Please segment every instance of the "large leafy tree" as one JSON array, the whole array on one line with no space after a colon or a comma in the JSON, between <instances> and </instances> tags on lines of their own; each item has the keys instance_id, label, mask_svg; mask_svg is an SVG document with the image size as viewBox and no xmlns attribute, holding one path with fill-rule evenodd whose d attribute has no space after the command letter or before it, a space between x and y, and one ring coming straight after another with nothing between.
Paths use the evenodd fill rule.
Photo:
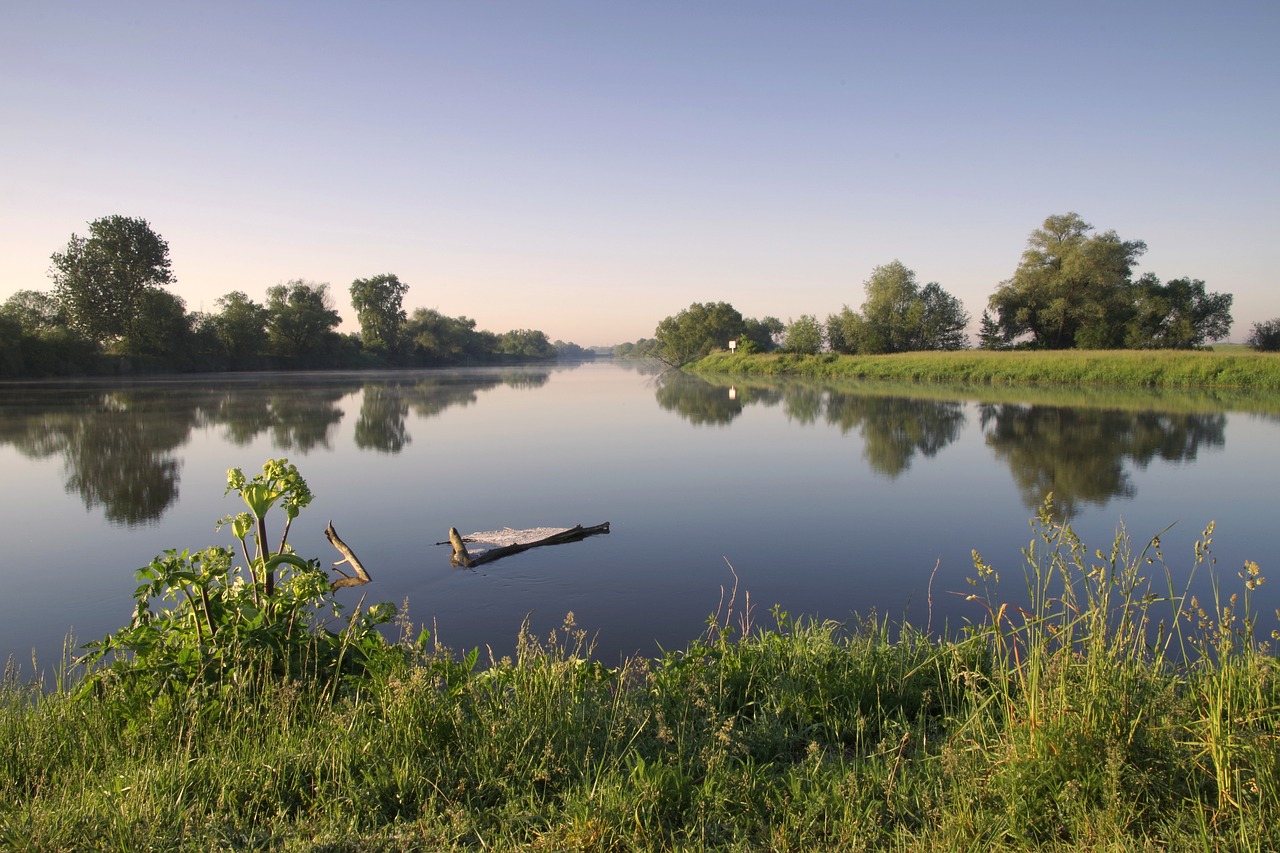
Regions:
<instances>
[{"instance_id":1,"label":"large leafy tree","mask_svg":"<svg viewBox=\"0 0 1280 853\"><path fill-rule=\"evenodd\" d=\"M176 281L171 270L168 244L154 231L145 219L113 215L89 222L89 237L71 236L65 251L52 253L50 273L56 294L71 324L92 340L106 344L129 338L136 340L146 319L141 311L150 292Z\"/></svg>"},{"instance_id":2,"label":"large leafy tree","mask_svg":"<svg viewBox=\"0 0 1280 853\"><path fill-rule=\"evenodd\" d=\"M191 354L190 348L192 325L183 300L171 292L158 288L149 288L141 294L136 307L137 320L130 333L120 342L121 349L125 352L136 355L145 355L163 358L174 364L182 364Z\"/></svg>"},{"instance_id":3,"label":"large leafy tree","mask_svg":"<svg viewBox=\"0 0 1280 853\"><path fill-rule=\"evenodd\" d=\"M268 334L272 345L277 354L289 357L306 357L320 352L324 348L328 335L340 324L340 316L334 308L327 284L294 280L285 284L273 286L267 290Z\"/></svg>"},{"instance_id":4,"label":"large leafy tree","mask_svg":"<svg viewBox=\"0 0 1280 853\"><path fill-rule=\"evenodd\" d=\"M413 349L414 356L420 361L427 364L457 364L485 360L490 356L497 342L496 336L489 332L477 330L475 320L463 316L449 317L433 309L417 308L408 319L404 328L404 336Z\"/></svg>"},{"instance_id":5,"label":"large leafy tree","mask_svg":"<svg viewBox=\"0 0 1280 853\"><path fill-rule=\"evenodd\" d=\"M1229 334L1232 322L1231 307L1234 299L1231 294L1208 293L1202 280L1185 278L1172 280L1162 285L1155 275L1148 273L1139 280L1135 288L1135 307L1126 338L1126 345L1133 348L1158 349L1190 349L1203 346L1207 341L1222 339Z\"/></svg>"},{"instance_id":6,"label":"large leafy tree","mask_svg":"<svg viewBox=\"0 0 1280 853\"><path fill-rule=\"evenodd\" d=\"M727 302L710 303L692 303L689 308L662 320L656 328L657 356L669 364L678 366L708 355L713 349L725 349L731 339L741 339L745 325L742 315Z\"/></svg>"},{"instance_id":7,"label":"large leafy tree","mask_svg":"<svg viewBox=\"0 0 1280 853\"><path fill-rule=\"evenodd\" d=\"M846 306L840 313L827 318L828 343L837 353L882 354L924 350L953 350L963 348L968 343L964 331L969 319L960 300L948 293L936 281L921 287L917 284L915 273L897 260L888 264L876 267L864 285L866 298L859 313Z\"/></svg>"},{"instance_id":8,"label":"large leafy tree","mask_svg":"<svg viewBox=\"0 0 1280 853\"><path fill-rule=\"evenodd\" d=\"M896 353L916 350L924 317L924 309L914 272L896 260L888 264L876 267L865 284L866 299L861 310L866 326L859 351L873 353Z\"/></svg>"},{"instance_id":9,"label":"large leafy tree","mask_svg":"<svg viewBox=\"0 0 1280 853\"><path fill-rule=\"evenodd\" d=\"M48 293L30 290L19 290L10 296L0 307L0 314L14 321L24 333L35 334L48 332L67 324L67 318L58 299Z\"/></svg>"},{"instance_id":10,"label":"large leafy tree","mask_svg":"<svg viewBox=\"0 0 1280 853\"><path fill-rule=\"evenodd\" d=\"M217 338L223 349L233 362L239 362L261 354L266 349L267 339L266 329L270 313L267 307L253 301L243 291L233 291L215 300L221 310L211 320Z\"/></svg>"},{"instance_id":11,"label":"large leafy tree","mask_svg":"<svg viewBox=\"0 0 1280 853\"><path fill-rule=\"evenodd\" d=\"M1031 235L1014 276L1001 284L990 299L990 308L998 315L998 323L1007 341L1029 336L1028 342L1035 347L1054 349L1078 347L1099 348L1123 346L1134 311L1134 286L1131 280L1132 267L1147 248L1142 241L1122 241L1113 230L1098 234L1076 213L1048 217Z\"/></svg>"},{"instance_id":12,"label":"large leafy tree","mask_svg":"<svg viewBox=\"0 0 1280 853\"><path fill-rule=\"evenodd\" d=\"M409 288L393 274L382 274L370 278L354 280L350 287L350 297L361 327L361 339L366 348L394 354L399 347L401 329L407 318L402 306L403 298Z\"/></svg>"},{"instance_id":13,"label":"large leafy tree","mask_svg":"<svg viewBox=\"0 0 1280 853\"><path fill-rule=\"evenodd\" d=\"M822 349L824 341L824 333L822 323L813 315L804 315L786 325L784 347L788 352L809 355L816 354Z\"/></svg>"},{"instance_id":14,"label":"large leafy tree","mask_svg":"<svg viewBox=\"0 0 1280 853\"><path fill-rule=\"evenodd\" d=\"M946 291L936 282L930 282L921 290L920 299L922 306L917 349L952 351L968 347L968 338L965 329L970 318L959 299Z\"/></svg>"},{"instance_id":15,"label":"large leafy tree","mask_svg":"<svg viewBox=\"0 0 1280 853\"><path fill-rule=\"evenodd\" d=\"M519 329L506 332L498 336L496 349L498 353L520 359L542 360L554 357L557 352L545 334L538 330Z\"/></svg>"},{"instance_id":16,"label":"large leafy tree","mask_svg":"<svg viewBox=\"0 0 1280 853\"><path fill-rule=\"evenodd\" d=\"M769 352L778 348L778 340L784 334L786 328L780 319L769 314L760 319L750 318L744 318L742 336L742 342L740 346L741 351Z\"/></svg>"}]
</instances>

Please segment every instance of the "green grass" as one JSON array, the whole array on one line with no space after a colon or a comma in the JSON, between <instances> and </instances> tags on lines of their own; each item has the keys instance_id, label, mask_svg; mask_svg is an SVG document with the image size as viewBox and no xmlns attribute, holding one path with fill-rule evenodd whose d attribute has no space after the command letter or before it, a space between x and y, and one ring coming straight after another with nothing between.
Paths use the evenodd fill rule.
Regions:
<instances>
[{"instance_id":1,"label":"green grass","mask_svg":"<svg viewBox=\"0 0 1280 853\"><path fill-rule=\"evenodd\" d=\"M475 850L1153 849L1263 850L1280 848L1280 682L1250 598L1262 575L1251 564L1212 602L1191 601L1172 583L1158 540L1136 549L1122 534L1107 551L1090 551L1045 505L1022 558L1007 565L975 555L973 623L960 639L946 640L888 622L813 623L775 611L768 628L757 628L732 596L699 640L661 657L603 666L570 616L550 637L521 636L515 658L476 664L403 634L357 678L286 678L254 662L217 680L143 695L110 678L77 699L78 678L63 670L55 689L41 691L8 672L0 691L0 848L18 850L108 849ZM1178 575L1212 568L1210 528ZM1003 594L1000 573L1018 577L1016 597Z\"/></svg>"},{"instance_id":2,"label":"green grass","mask_svg":"<svg viewBox=\"0 0 1280 853\"><path fill-rule=\"evenodd\" d=\"M926 352L879 356L863 356L714 353L684 369L699 373L731 375L789 375L829 379L835 378L990 384L1048 385L1083 385L1163 388L1224 388L1280 391L1280 354L1258 353L1243 348L1220 351L988 351Z\"/></svg>"}]
</instances>

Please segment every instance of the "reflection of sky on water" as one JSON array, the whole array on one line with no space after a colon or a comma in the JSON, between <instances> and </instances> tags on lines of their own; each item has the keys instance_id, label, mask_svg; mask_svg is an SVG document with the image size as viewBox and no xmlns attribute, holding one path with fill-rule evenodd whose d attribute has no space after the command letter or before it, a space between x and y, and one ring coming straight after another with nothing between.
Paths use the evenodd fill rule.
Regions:
<instances>
[{"instance_id":1,"label":"reflection of sky on water","mask_svg":"<svg viewBox=\"0 0 1280 853\"><path fill-rule=\"evenodd\" d=\"M147 428L163 438L156 446L177 464L176 500L147 522L111 525L103 502L86 507L70 466L93 455L21 454L14 419L33 415L0 388L0 469L9 484L7 517L13 528L0 609L0 650L25 658L34 643L49 660L70 625L82 640L97 637L127 620L133 570L167 547L200 547L225 541L213 521L240 508L223 495L227 467L255 470L270 456L289 456L318 495L289 538L304 555L331 558L321 532L329 518L374 574L371 600L409 601L413 620L437 625L446 645L509 651L524 616L543 634L573 609L580 625L598 632L601 655L681 646L700 632L735 570L763 625L770 606L837 619L868 612L953 627L979 614L961 599L974 548L1003 571L1011 598L1020 592L1020 550L1030 540L1028 482L1074 483L1072 472L1120 468L1122 495L1078 491L1070 507L1088 545L1107 549L1122 517L1134 539L1145 539L1176 521L1164 551L1177 573L1189 566L1192 542L1210 518L1218 521L1217 551L1228 589L1245 557L1258 560L1267 574L1274 510L1268 473L1280 469L1276 419L1240 413L1146 417L1039 406L1036 417L1005 403L1006 428L999 431L988 404L795 385L736 384L732 401L727 386L686 377L656 378L606 364L531 374L483 370L332 378L301 383L164 383L162 391L129 390L149 414L130 441L108 443L94 475L147 456ZM471 572L448 567L448 548L436 547L451 526L467 529L593 524L612 521L610 535L529 552ZM1045 433L1045 423L1077 423L1086 441ZM98 436L91 418L69 429L83 445Z\"/></svg>"}]
</instances>

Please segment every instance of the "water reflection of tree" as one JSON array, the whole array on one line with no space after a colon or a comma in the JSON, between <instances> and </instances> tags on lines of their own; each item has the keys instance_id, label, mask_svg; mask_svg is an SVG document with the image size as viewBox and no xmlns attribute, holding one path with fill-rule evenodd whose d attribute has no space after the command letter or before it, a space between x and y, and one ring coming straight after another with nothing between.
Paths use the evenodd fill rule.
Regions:
<instances>
[{"instance_id":1,"label":"water reflection of tree","mask_svg":"<svg viewBox=\"0 0 1280 853\"><path fill-rule=\"evenodd\" d=\"M694 425L727 425L741 414L744 404L751 402L751 395L747 393L739 394L722 385L715 385L696 376L673 370L661 374L655 380L657 402L663 409L675 412Z\"/></svg>"},{"instance_id":2,"label":"water reflection of tree","mask_svg":"<svg viewBox=\"0 0 1280 853\"><path fill-rule=\"evenodd\" d=\"M1009 465L1027 507L1035 508L1051 490L1059 507L1069 516L1081 503L1103 504L1116 497L1132 497L1136 492L1125 466L1126 461L1144 469L1156 457L1170 462L1195 460L1200 446L1222 447L1227 416L1220 413L1133 412L1020 404L984 404L979 408L987 443Z\"/></svg>"},{"instance_id":3,"label":"water reflection of tree","mask_svg":"<svg viewBox=\"0 0 1280 853\"><path fill-rule=\"evenodd\" d=\"M355 442L358 448L387 453L398 453L413 440L407 429L406 419L411 409L420 419L434 417L455 406L467 406L477 401L479 392L504 385L521 389L534 389L545 385L551 375L548 370L518 370L499 374L459 375L446 373L404 380L364 383L360 413L355 430Z\"/></svg>"},{"instance_id":4,"label":"water reflection of tree","mask_svg":"<svg viewBox=\"0 0 1280 853\"><path fill-rule=\"evenodd\" d=\"M961 403L895 396L849 393L810 383L758 383L749 381L736 386L715 383L674 370L658 377L656 397L660 407L676 412L695 425L731 423L747 405L782 405L788 419L807 426L822 420L846 433L857 427L864 439L864 455L873 470L893 478L907 470L916 454L932 457L958 437L966 421Z\"/></svg>"},{"instance_id":5,"label":"water reflection of tree","mask_svg":"<svg viewBox=\"0 0 1280 853\"><path fill-rule=\"evenodd\" d=\"M872 396L834 391L828 393L826 405L826 421L846 433L855 428L859 429L864 441L863 455L872 469L892 479L906 471L917 453L930 458L957 439L966 422L961 402L943 401L891 396Z\"/></svg>"},{"instance_id":6,"label":"water reflection of tree","mask_svg":"<svg viewBox=\"0 0 1280 853\"><path fill-rule=\"evenodd\" d=\"M499 378L502 383L510 387L522 389L534 389L542 387L548 382L551 374L550 370L519 370L517 371L504 371ZM581 365L573 365L574 369Z\"/></svg>"},{"instance_id":7,"label":"water reflection of tree","mask_svg":"<svg viewBox=\"0 0 1280 853\"><path fill-rule=\"evenodd\" d=\"M78 495L89 510L100 506L111 524L138 525L156 521L179 496L181 460L174 452L188 441L194 427L222 427L227 440L241 447L268 433L276 450L304 452L330 444L334 429L343 416L340 400L365 387L354 439L359 448L398 454L410 441L405 419L411 407L422 417L432 417L452 406L474 403L478 392L504 383L530 389L545 384L550 371L510 371L503 374L413 376L402 380L368 382L360 376L324 382L286 381L216 383L193 388L194 383L162 383L105 391L98 387L34 393L23 402L16 391L7 395L5 416L0 418L0 444L7 444L31 459L62 457L67 493Z\"/></svg>"},{"instance_id":8,"label":"water reflection of tree","mask_svg":"<svg viewBox=\"0 0 1280 853\"><path fill-rule=\"evenodd\" d=\"M78 494L88 510L101 506L109 523L121 525L139 525L157 520L178 495L180 461L171 452L186 442L196 418L192 406L174 411L169 402L146 392L103 392L93 391L61 398L55 407L41 410L33 409L29 415L5 421L0 443L12 444L19 452L31 458L63 457L66 492Z\"/></svg>"},{"instance_id":9,"label":"water reflection of tree","mask_svg":"<svg viewBox=\"0 0 1280 853\"><path fill-rule=\"evenodd\" d=\"M408 403L399 387L371 383L364 386L359 417L355 426L354 439L357 447L387 453L399 453L411 440L405 422L409 409Z\"/></svg>"},{"instance_id":10,"label":"water reflection of tree","mask_svg":"<svg viewBox=\"0 0 1280 853\"><path fill-rule=\"evenodd\" d=\"M501 380L495 375L462 379L436 378L426 379L415 383L407 393L407 401L416 415L424 419L437 416L449 408L469 406L478 400L478 392L494 388L501 384Z\"/></svg>"},{"instance_id":11,"label":"water reflection of tree","mask_svg":"<svg viewBox=\"0 0 1280 853\"><path fill-rule=\"evenodd\" d=\"M801 424L808 425L815 423L823 413L826 401L824 392L817 387L804 385L788 385L783 392L783 398L784 410L788 418Z\"/></svg>"},{"instance_id":12,"label":"water reflection of tree","mask_svg":"<svg viewBox=\"0 0 1280 853\"><path fill-rule=\"evenodd\" d=\"M332 431L344 416L337 403L357 386L348 386L271 384L252 388L229 387L211 395L202 405L205 423L223 426L227 439L238 446L244 446L266 432L270 432L274 446L279 449L306 453L317 447L329 448Z\"/></svg>"}]
</instances>

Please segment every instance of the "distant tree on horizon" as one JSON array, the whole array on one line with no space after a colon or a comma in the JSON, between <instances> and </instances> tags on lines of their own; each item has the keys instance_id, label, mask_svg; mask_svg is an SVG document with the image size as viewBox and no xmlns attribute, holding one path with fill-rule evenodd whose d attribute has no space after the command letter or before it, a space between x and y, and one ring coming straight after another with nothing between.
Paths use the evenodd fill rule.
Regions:
<instances>
[{"instance_id":1,"label":"distant tree on horizon","mask_svg":"<svg viewBox=\"0 0 1280 853\"><path fill-rule=\"evenodd\" d=\"M382 274L370 278L353 280L349 290L350 297L361 327L361 341L366 348L388 355L398 354L400 347L400 334L407 317L402 305L403 298L409 288L393 274Z\"/></svg>"},{"instance_id":2,"label":"distant tree on horizon","mask_svg":"<svg viewBox=\"0 0 1280 853\"><path fill-rule=\"evenodd\" d=\"M64 251L51 254L50 276L54 284L54 293L71 326L93 341L107 346L126 340L125 349L138 349L143 345L137 340L146 323L156 318L144 312L144 305L158 311L162 303L151 297L165 286L174 283L168 245L143 218L113 215L90 221L88 238L73 233Z\"/></svg>"}]
</instances>

